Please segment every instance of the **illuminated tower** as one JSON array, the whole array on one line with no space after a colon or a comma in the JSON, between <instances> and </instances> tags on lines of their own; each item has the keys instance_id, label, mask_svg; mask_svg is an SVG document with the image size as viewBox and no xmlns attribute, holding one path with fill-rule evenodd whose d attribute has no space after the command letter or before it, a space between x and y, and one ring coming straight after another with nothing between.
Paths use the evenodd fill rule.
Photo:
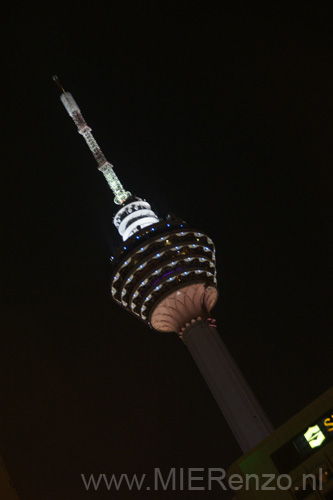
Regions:
<instances>
[{"instance_id":1,"label":"illuminated tower","mask_svg":"<svg viewBox=\"0 0 333 500\"><path fill-rule=\"evenodd\" d=\"M206 234L193 228L182 220L174 216L160 218L153 212L149 203L125 190L114 172L112 164L108 162L94 138L71 94L65 91L55 75L54 79L62 92L61 100L67 111L76 124L78 131L85 139L98 165L115 196L114 201L119 207L114 217L113 222L123 240L115 254L111 259L113 270L111 284L111 296L117 303L153 329L164 332L176 332L187 346L211 390L237 441L244 452L249 450L272 432L273 428L214 327L214 321L210 317L210 312L217 300L216 264L214 243Z\"/></svg>"}]
</instances>

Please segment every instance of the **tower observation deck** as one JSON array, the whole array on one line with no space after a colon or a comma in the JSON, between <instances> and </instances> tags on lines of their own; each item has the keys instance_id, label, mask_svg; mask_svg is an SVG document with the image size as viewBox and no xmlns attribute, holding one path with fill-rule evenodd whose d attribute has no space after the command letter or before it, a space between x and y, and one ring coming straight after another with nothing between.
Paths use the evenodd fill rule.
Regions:
<instances>
[{"instance_id":1,"label":"tower observation deck","mask_svg":"<svg viewBox=\"0 0 333 500\"><path fill-rule=\"evenodd\" d=\"M217 332L209 313L218 299L215 247L210 237L175 216L168 216L162 219L155 214L148 202L137 197L125 190L114 171L112 164L107 161L84 119L78 106L70 93L65 91L55 75L53 78L62 92L61 101L77 127L78 131L84 138L108 184L113 192L115 205L120 206L114 216L113 222L123 240L115 254L111 259L112 265L111 294L114 301L155 330L165 332L176 332L187 346L212 392L219 406L243 452L248 451L271 433L273 428L261 407Z\"/></svg>"}]
</instances>

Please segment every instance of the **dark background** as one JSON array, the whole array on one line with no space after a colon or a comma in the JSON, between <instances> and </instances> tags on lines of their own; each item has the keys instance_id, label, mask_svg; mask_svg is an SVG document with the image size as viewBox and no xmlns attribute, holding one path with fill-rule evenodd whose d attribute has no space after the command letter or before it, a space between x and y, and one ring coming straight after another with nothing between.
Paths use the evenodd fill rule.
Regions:
<instances>
[{"instance_id":1,"label":"dark background","mask_svg":"<svg viewBox=\"0 0 333 500\"><path fill-rule=\"evenodd\" d=\"M80 474L152 474L155 466L167 474L172 467L227 467L242 454L188 351L175 334L154 333L111 301L109 294L110 273L109 258L119 239L112 225L113 197L90 153L58 98L58 91L51 78L55 72L78 103L95 136L126 188L151 202L162 217L171 211L211 236L216 244L220 297L214 311L219 331L275 426L279 426L332 385L331 334L329 328L328 283L329 188L332 159L332 10L329 2L116 2L98 3L13 4L4 20L3 125L2 200L3 295L1 301L1 360L0 450L21 500L38 500L228 498L217 486L211 491L109 491L86 492Z\"/></svg>"}]
</instances>

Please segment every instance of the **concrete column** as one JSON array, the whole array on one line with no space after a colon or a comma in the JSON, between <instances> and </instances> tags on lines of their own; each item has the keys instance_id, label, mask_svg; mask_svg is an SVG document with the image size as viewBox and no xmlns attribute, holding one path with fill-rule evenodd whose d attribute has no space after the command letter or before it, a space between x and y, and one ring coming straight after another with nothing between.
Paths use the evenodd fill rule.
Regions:
<instances>
[{"instance_id":1,"label":"concrete column","mask_svg":"<svg viewBox=\"0 0 333 500\"><path fill-rule=\"evenodd\" d=\"M189 325L183 332L183 340L189 349L235 437L244 454L273 432L273 427L253 393L215 328L210 326L202 319Z\"/></svg>"}]
</instances>

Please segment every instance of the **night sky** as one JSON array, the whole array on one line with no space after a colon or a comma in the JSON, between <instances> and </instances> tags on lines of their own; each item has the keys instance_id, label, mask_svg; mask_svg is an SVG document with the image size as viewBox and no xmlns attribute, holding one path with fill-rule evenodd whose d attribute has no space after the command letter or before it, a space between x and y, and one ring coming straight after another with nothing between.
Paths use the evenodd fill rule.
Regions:
<instances>
[{"instance_id":1,"label":"night sky","mask_svg":"<svg viewBox=\"0 0 333 500\"><path fill-rule=\"evenodd\" d=\"M112 222L115 207L112 194L85 143L63 107L51 75L56 74L77 101L95 137L127 189L150 202L161 218L172 212L211 237L217 248L219 300L213 312L220 333L276 428L332 385L332 366L329 297L329 198L332 158L332 94L333 84L332 9L329 2L113 2L104 3L56 3L40 6L12 4L5 19L2 128L2 254L0 451L21 500L193 499L229 499L217 486L210 491L157 491L100 490L86 492L80 474L145 474L151 478L155 466L167 475L171 468L226 468L242 454L189 352L176 335L154 332L111 301L109 289L111 271L109 257L120 241Z\"/></svg>"}]
</instances>

